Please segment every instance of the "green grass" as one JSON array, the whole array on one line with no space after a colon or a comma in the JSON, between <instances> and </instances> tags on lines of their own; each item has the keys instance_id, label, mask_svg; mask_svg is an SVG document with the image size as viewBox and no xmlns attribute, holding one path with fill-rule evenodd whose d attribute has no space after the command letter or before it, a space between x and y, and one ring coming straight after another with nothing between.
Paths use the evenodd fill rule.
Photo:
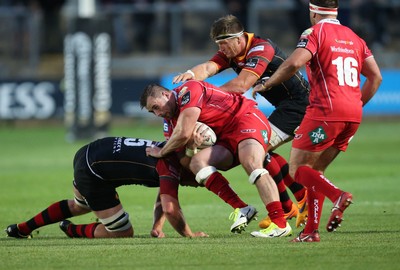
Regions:
<instances>
[{"instance_id":1,"label":"green grass","mask_svg":"<svg viewBox=\"0 0 400 270\"><path fill-rule=\"evenodd\" d=\"M180 237L167 223L164 230L167 235L166 239L152 239L149 235L152 223L152 207L158 190L136 186L129 186L118 189L125 210L129 212L135 229L135 239L69 239L59 229L57 224L47 226L36 231L33 239L19 239L7 238L5 233L0 233L0 269L339 269L398 269L400 261L400 196L399 179L400 121L396 119L383 121L364 121L347 152L339 156L326 173L327 177L340 187L353 193L355 203L346 212L342 227L336 233L327 233L324 229L331 203L325 202L321 225L321 243L288 243L291 238L279 239L258 239L250 237L249 232L257 228L257 222L252 223L243 235L234 235L229 232L230 222L227 218L232 209L206 189L185 187L180 190L181 206L193 231L204 231L211 236L205 239L187 239ZM1 148L0 155L0 230L12 223L24 221L54 202L72 197L72 159L76 150L86 142L82 141L70 144L65 141L65 130L59 126L42 126L38 127L0 127ZM225 173L232 185L245 201L256 206L262 218L266 213L254 187L250 186L241 167ZM129 126L112 127L111 134L156 139L162 139L161 127L133 121ZM73 218L73 222L82 223L94 222L94 215L87 215ZM288 159L290 144L278 151ZM294 234L298 233L301 229L294 229Z\"/></svg>"}]
</instances>

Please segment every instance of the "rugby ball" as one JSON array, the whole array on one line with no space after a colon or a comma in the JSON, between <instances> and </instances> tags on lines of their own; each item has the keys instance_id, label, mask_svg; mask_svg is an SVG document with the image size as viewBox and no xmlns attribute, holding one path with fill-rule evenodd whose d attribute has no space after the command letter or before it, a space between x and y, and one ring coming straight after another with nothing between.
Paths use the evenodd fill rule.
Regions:
<instances>
[{"instance_id":1,"label":"rugby ball","mask_svg":"<svg viewBox=\"0 0 400 270\"><path fill-rule=\"evenodd\" d=\"M197 148L202 149L215 145L214 144L216 143L217 137L214 131L207 125L201 122L197 122L195 128L195 130L199 131L203 133L204 140L202 144Z\"/></svg>"}]
</instances>

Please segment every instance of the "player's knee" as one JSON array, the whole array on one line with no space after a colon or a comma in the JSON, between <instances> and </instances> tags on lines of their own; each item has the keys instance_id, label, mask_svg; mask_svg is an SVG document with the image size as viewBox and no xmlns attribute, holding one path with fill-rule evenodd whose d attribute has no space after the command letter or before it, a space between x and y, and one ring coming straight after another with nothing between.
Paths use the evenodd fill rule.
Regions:
<instances>
[{"instance_id":1,"label":"player's knee","mask_svg":"<svg viewBox=\"0 0 400 270\"><path fill-rule=\"evenodd\" d=\"M132 231L132 225L129 219L129 214L127 213L122 209L110 217L98 220L104 225L106 230L111 233L117 233L127 231Z\"/></svg>"},{"instance_id":2,"label":"player's knee","mask_svg":"<svg viewBox=\"0 0 400 270\"><path fill-rule=\"evenodd\" d=\"M91 209L87 203L83 198L78 198L76 195L74 198L74 206L76 206L87 210L91 210Z\"/></svg>"},{"instance_id":3,"label":"player's knee","mask_svg":"<svg viewBox=\"0 0 400 270\"><path fill-rule=\"evenodd\" d=\"M304 166L296 166L293 164L292 163L289 167L289 174L295 181L296 177L297 179L298 169Z\"/></svg>"},{"instance_id":4,"label":"player's knee","mask_svg":"<svg viewBox=\"0 0 400 270\"><path fill-rule=\"evenodd\" d=\"M256 181L262 176L266 174L270 174L269 173L266 169L256 169L250 174L249 179L249 183L251 184L255 184Z\"/></svg>"},{"instance_id":5,"label":"player's knee","mask_svg":"<svg viewBox=\"0 0 400 270\"><path fill-rule=\"evenodd\" d=\"M195 178L198 183L202 185L204 185L204 184L208 177L214 173L215 172L217 172L217 169L215 167L211 166L208 166L203 168L197 173Z\"/></svg>"}]
</instances>

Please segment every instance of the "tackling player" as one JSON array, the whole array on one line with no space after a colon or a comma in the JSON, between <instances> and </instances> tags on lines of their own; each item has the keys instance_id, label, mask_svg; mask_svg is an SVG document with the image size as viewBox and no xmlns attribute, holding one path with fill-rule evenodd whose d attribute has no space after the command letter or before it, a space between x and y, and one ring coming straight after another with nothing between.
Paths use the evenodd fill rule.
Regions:
<instances>
[{"instance_id":1,"label":"tackling player","mask_svg":"<svg viewBox=\"0 0 400 270\"><path fill-rule=\"evenodd\" d=\"M178 160L173 155L163 159L157 159L146 155L145 148L150 147L158 147L163 146L158 142L143 139L120 137L109 137L100 139L82 147L76 154L73 162L74 170L74 189L75 199L62 200L53 204L27 221L22 223L9 225L6 230L8 236L18 238L26 238L31 236L32 231L41 227L61 221L60 227L68 237L93 238L124 237L132 237L134 233L128 214L124 211L115 188L124 185L141 185L149 187L160 187L154 211L154 221L151 233L152 237L165 237L162 229L166 217L180 235L187 237L206 237L205 232L192 232L185 220L178 201L178 185L200 186L194 179L194 175L186 170L182 170ZM65 219L91 212L92 210L100 222L76 225ZM234 207L238 205L247 205L230 189L229 203Z\"/></svg>"}]
</instances>

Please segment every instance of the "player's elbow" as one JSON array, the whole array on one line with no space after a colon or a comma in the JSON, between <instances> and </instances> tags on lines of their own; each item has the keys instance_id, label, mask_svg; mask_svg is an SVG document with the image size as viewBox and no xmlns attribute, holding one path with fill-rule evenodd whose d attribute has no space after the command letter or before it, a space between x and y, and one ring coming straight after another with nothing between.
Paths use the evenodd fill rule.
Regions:
<instances>
[{"instance_id":1,"label":"player's elbow","mask_svg":"<svg viewBox=\"0 0 400 270\"><path fill-rule=\"evenodd\" d=\"M380 73L376 75L375 78L375 82L378 87L379 87L383 80L383 78L381 74L382 73Z\"/></svg>"},{"instance_id":2,"label":"player's elbow","mask_svg":"<svg viewBox=\"0 0 400 270\"><path fill-rule=\"evenodd\" d=\"M163 206L162 210L163 208L163 213L165 214L167 218L170 217L175 216L175 214L177 211L176 207L174 205L170 204L169 204L165 206Z\"/></svg>"},{"instance_id":3,"label":"player's elbow","mask_svg":"<svg viewBox=\"0 0 400 270\"><path fill-rule=\"evenodd\" d=\"M163 213L167 216L173 216L178 210L179 212L179 204L177 199L170 195L164 194L161 195L162 209Z\"/></svg>"}]
</instances>

